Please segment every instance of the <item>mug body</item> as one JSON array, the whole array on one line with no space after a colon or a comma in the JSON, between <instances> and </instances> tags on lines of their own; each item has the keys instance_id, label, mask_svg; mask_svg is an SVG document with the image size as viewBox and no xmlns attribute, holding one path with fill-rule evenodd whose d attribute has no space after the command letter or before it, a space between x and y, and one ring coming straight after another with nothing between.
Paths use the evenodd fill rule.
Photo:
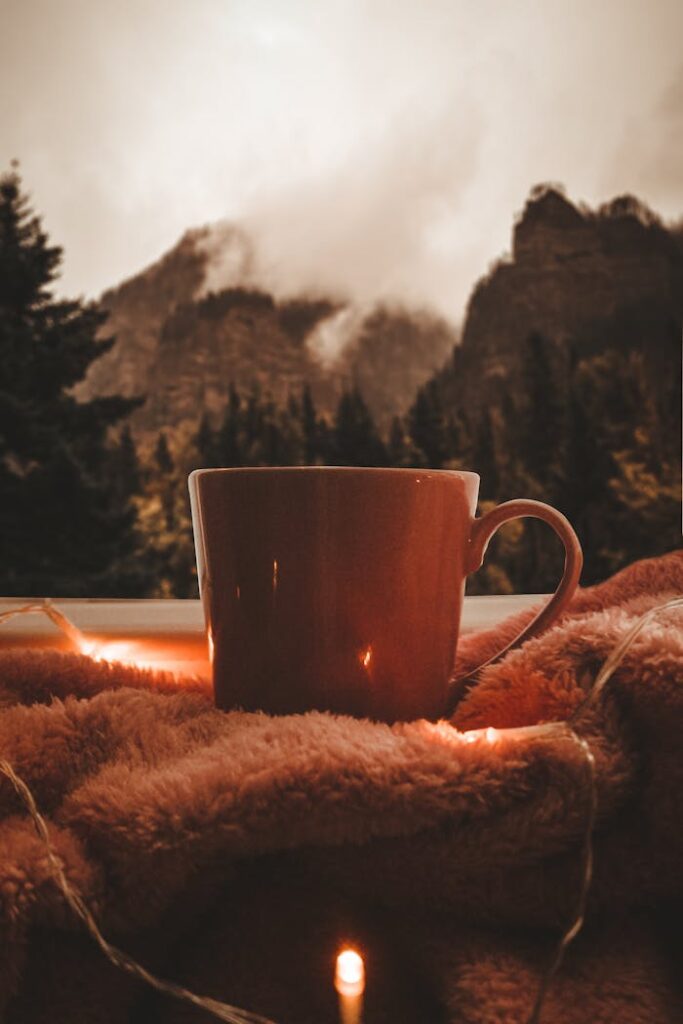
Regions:
<instances>
[{"instance_id":1,"label":"mug body","mask_svg":"<svg viewBox=\"0 0 683 1024\"><path fill-rule=\"evenodd\" d=\"M201 596L212 652L215 699L219 708L261 709L271 713L294 713L317 709L388 721L439 717L445 712L449 679L452 674L464 591L466 558L479 484L477 474L453 471L327 467L201 469L192 473L189 482Z\"/></svg>"}]
</instances>

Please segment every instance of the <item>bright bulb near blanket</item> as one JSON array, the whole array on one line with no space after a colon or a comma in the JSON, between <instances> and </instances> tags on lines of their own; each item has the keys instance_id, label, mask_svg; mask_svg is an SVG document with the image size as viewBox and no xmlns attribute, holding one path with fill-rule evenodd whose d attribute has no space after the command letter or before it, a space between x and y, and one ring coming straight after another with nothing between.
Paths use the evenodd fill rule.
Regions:
<instances>
[{"instance_id":1,"label":"bright bulb near blanket","mask_svg":"<svg viewBox=\"0 0 683 1024\"><path fill-rule=\"evenodd\" d=\"M358 952L350 948L346 948L339 953L336 963L335 980L335 988L338 994L339 1000L340 1024L360 1024L362 1011L363 994L365 987L365 969L363 959Z\"/></svg>"},{"instance_id":2,"label":"bright bulb near blanket","mask_svg":"<svg viewBox=\"0 0 683 1024\"><path fill-rule=\"evenodd\" d=\"M68 640L71 649L97 662L114 663L168 673L175 676L205 676L207 666L193 645L179 643L165 644L162 637L158 643L146 638L127 638L115 639L88 637L59 609L47 598L40 601L18 606L0 613L0 626L18 616L42 613L51 621ZM209 652L212 657L212 643L209 635Z\"/></svg>"},{"instance_id":3,"label":"bright bulb near blanket","mask_svg":"<svg viewBox=\"0 0 683 1024\"><path fill-rule=\"evenodd\" d=\"M78 642L77 647L79 652L97 662L112 663L152 670L169 672L175 674L183 672L183 666L168 656L168 652L158 649L142 640L124 640L104 641L100 642L83 639Z\"/></svg>"}]
</instances>

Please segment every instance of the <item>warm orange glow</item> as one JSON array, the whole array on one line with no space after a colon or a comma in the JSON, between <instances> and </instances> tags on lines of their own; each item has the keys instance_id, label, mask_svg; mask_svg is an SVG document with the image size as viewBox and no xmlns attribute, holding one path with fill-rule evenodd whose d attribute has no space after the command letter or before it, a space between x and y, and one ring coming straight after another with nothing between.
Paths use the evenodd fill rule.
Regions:
<instances>
[{"instance_id":1,"label":"warm orange glow","mask_svg":"<svg viewBox=\"0 0 683 1024\"><path fill-rule=\"evenodd\" d=\"M364 668L368 669L372 660L372 646L370 645L364 650L359 654L359 659Z\"/></svg>"},{"instance_id":2,"label":"warm orange glow","mask_svg":"<svg viewBox=\"0 0 683 1024\"><path fill-rule=\"evenodd\" d=\"M357 951L348 948L340 952L336 960L335 987L339 995L350 996L359 996L363 993L365 986L365 971L363 959Z\"/></svg>"},{"instance_id":3,"label":"warm orange glow","mask_svg":"<svg viewBox=\"0 0 683 1024\"><path fill-rule=\"evenodd\" d=\"M425 721L420 723L421 731L431 738L452 745L456 745L461 743L470 744L485 741L490 745L498 743L504 735L508 735L511 730L500 730L490 726L485 729L477 729L461 732L445 720L442 720L434 723Z\"/></svg>"},{"instance_id":4,"label":"warm orange glow","mask_svg":"<svg viewBox=\"0 0 683 1024\"><path fill-rule=\"evenodd\" d=\"M463 739L463 734L446 720L440 720L436 722L421 720L417 726L420 732L424 734L430 741L437 742L451 747L455 747L461 743Z\"/></svg>"},{"instance_id":5,"label":"warm orange glow","mask_svg":"<svg viewBox=\"0 0 683 1024\"><path fill-rule=\"evenodd\" d=\"M209 660L211 664L213 664L214 656L214 642L211 628L209 627L207 634L207 641L209 656Z\"/></svg>"},{"instance_id":6,"label":"warm orange glow","mask_svg":"<svg viewBox=\"0 0 683 1024\"><path fill-rule=\"evenodd\" d=\"M204 670L197 659L195 650L191 652L194 657L191 661L181 657L184 652L168 649L143 639L89 640L84 638L78 641L77 647L80 653L98 662L114 663L146 669L166 672L176 675L193 674L199 670L204 675Z\"/></svg>"},{"instance_id":7,"label":"warm orange glow","mask_svg":"<svg viewBox=\"0 0 683 1024\"><path fill-rule=\"evenodd\" d=\"M160 660L159 653L147 648L143 642L124 640L122 641L108 641L99 643L88 641L80 645L82 652L99 662L113 662L128 665L135 665L142 668L160 668Z\"/></svg>"},{"instance_id":8,"label":"warm orange glow","mask_svg":"<svg viewBox=\"0 0 683 1024\"><path fill-rule=\"evenodd\" d=\"M278 584L278 574L279 570L278 561L274 559L273 561L272 584L272 588L274 592L277 590Z\"/></svg>"}]
</instances>

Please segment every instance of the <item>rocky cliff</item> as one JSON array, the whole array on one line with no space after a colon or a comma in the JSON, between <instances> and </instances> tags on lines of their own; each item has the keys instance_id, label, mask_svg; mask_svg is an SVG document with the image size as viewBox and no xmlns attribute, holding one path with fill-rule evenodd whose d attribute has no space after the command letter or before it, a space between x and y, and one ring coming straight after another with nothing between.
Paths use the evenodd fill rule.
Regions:
<instances>
[{"instance_id":1,"label":"rocky cliff","mask_svg":"<svg viewBox=\"0 0 683 1024\"><path fill-rule=\"evenodd\" d=\"M457 337L453 328L437 316L421 311L385 306L360 310L339 300L305 296L278 299L258 285L248 239L238 229L203 229L187 232L173 250L152 266L102 296L101 304L110 313L105 332L117 338L112 350L95 363L77 393L87 397L104 394L144 395L146 401L133 415L130 423L139 439L163 429L194 429L204 411L217 419L224 407L230 383L243 390L256 386L280 403L309 383L319 410L330 415L344 386L358 383L380 427L386 430L393 414L406 411L417 389L447 358ZM219 290L207 292L206 284L215 281L218 262L222 279L233 282Z\"/></svg>"},{"instance_id":2,"label":"rocky cliff","mask_svg":"<svg viewBox=\"0 0 683 1024\"><path fill-rule=\"evenodd\" d=\"M683 232L665 228L650 211L632 197L621 197L595 211L573 205L557 188L542 186L533 191L514 228L511 256L499 261L475 287L469 302L462 338L449 363L435 378L445 399L475 418L484 407L505 396L512 406L519 400L521 368L529 338L538 335L554 344L559 371L571 359L612 346L642 349L650 372L680 375L681 325L683 321Z\"/></svg>"},{"instance_id":3,"label":"rocky cliff","mask_svg":"<svg viewBox=\"0 0 683 1024\"><path fill-rule=\"evenodd\" d=\"M249 239L237 227L206 228L188 232L160 261L101 297L110 317L105 330L117 338L112 350L92 366L80 394L143 394L147 400L132 416L132 427L139 438L164 428L193 430L204 410L219 417L231 382L241 390L257 385L279 402L309 383L319 410L330 415L345 384L358 383L381 428L386 430L393 415L407 411L419 387L431 378L447 404L475 422L485 407L505 401L509 413L525 402L521 378L530 338L538 335L552 344L560 376L573 358L614 345L642 350L652 378L677 376L683 314L683 231L667 229L637 199L623 196L596 210L572 204L557 187L541 186L533 190L515 225L510 256L498 261L472 291L460 345L453 327L429 312L385 307L359 309L334 297L276 297L260 286ZM227 279L229 285L207 293L207 286Z\"/></svg>"}]
</instances>

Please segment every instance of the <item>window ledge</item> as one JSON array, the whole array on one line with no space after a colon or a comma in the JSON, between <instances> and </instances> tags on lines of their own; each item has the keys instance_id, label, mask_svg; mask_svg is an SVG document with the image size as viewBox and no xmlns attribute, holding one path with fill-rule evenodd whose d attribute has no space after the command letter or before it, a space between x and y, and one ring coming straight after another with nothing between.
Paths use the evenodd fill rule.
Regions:
<instances>
[{"instance_id":1,"label":"window ledge","mask_svg":"<svg viewBox=\"0 0 683 1024\"><path fill-rule=\"evenodd\" d=\"M153 668L163 668L185 674L210 675L201 603L197 600L55 599L50 600L90 640L94 641L102 659L126 661ZM73 649L71 642L43 613L37 612L14 617L0 626L0 650L26 646L67 650ZM545 595L467 596L464 601L461 629L463 633L490 628L510 615L531 607L543 600ZM0 614L25 604L39 602L40 598L0 598Z\"/></svg>"}]
</instances>

